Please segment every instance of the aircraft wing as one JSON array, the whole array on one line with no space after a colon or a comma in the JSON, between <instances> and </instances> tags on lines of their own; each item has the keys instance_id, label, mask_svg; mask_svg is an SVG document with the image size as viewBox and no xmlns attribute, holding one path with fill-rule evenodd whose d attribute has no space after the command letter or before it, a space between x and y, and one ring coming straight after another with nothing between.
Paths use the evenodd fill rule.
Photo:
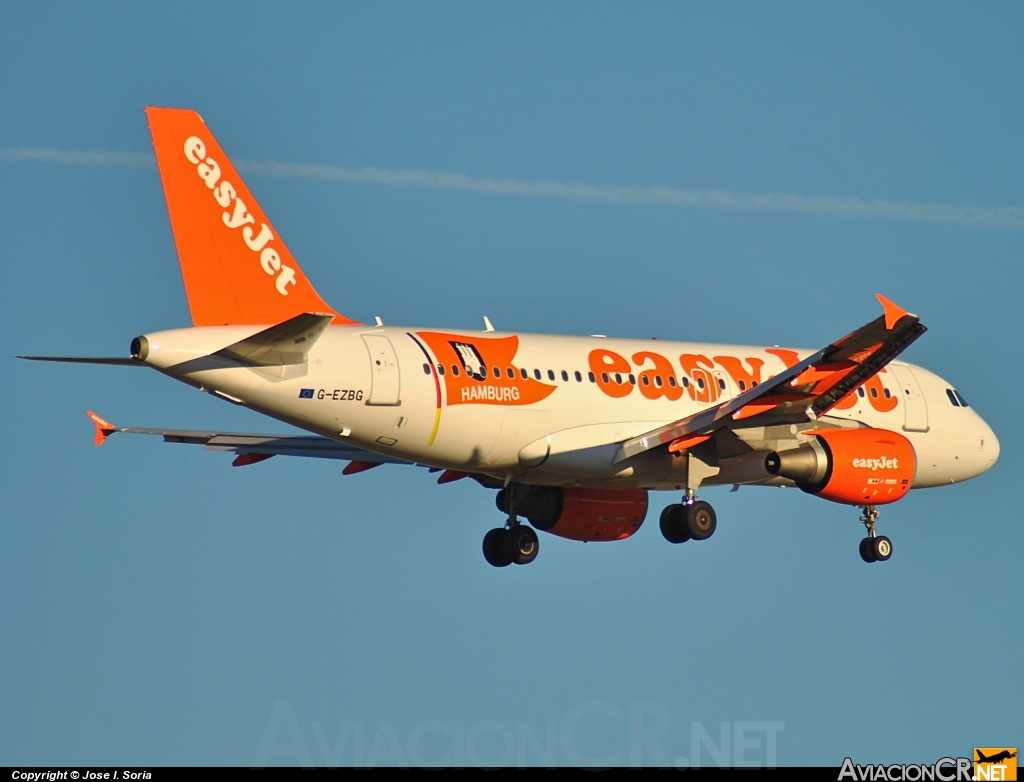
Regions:
<instances>
[{"instance_id":1,"label":"aircraft wing","mask_svg":"<svg viewBox=\"0 0 1024 782\"><path fill-rule=\"evenodd\" d=\"M203 445L205 449L234 452L237 456L232 466L243 466L256 463L277 455L347 460L352 463L344 470L349 474L387 463L407 465L411 462L383 455L318 436L260 434L128 427L117 427L89 410L88 415L96 427L95 445L102 445L109 436L115 433L141 434L162 436L165 442Z\"/></svg>"},{"instance_id":2,"label":"aircraft wing","mask_svg":"<svg viewBox=\"0 0 1024 782\"><path fill-rule=\"evenodd\" d=\"M635 455L667 444L670 451L680 451L705 440L710 433L725 426L727 417L734 421L750 419L750 425L762 425L759 419L793 416L806 420L815 420L880 370L926 331L917 316L908 313L878 294L884 314L848 335L836 341L776 376L726 401L622 443L613 462L618 463Z\"/></svg>"}]
</instances>

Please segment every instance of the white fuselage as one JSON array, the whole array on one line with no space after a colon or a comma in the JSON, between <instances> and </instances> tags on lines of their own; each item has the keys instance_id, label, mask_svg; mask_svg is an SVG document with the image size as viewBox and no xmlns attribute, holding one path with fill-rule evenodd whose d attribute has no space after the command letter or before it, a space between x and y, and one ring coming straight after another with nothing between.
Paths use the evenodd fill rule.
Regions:
<instances>
[{"instance_id":1,"label":"white fuselage","mask_svg":"<svg viewBox=\"0 0 1024 782\"><path fill-rule=\"evenodd\" d=\"M217 365L203 358L261 330L264 326L225 326L183 329L150 334L146 363L173 377L300 428L362 448L430 466L542 484L677 489L683 485L678 458L658 449L614 464L618 443L711 406L779 373L814 351L715 344L388 327L332 326L310 347L306 364L270 369ZM999 456L999 443L987 424L970 407L954 406L953 385L921 367L896 360L827 414L829 425L874 427L899 432L909 439L918 455L914 488L960 482L988 470ZM788 483L763 471L763 452L797 446L797 432L814 427L785 424L743 428L731 425L737 438L735 452L720 453L721 472L704 483Z\"/></svg>"}]
</instances>

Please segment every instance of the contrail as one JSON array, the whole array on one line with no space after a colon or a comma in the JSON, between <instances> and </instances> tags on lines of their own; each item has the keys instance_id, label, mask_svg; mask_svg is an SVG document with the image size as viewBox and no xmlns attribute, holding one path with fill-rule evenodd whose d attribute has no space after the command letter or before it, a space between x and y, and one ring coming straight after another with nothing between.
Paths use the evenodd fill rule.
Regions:
<instances>
[{"instance_id":1,"label":"contrail","mask_svg":"<svg viewBox=\"0 0 1024 782\"><path fill-rule=\"evenodd\" d=\"M465 175L412 169L352 168L319 165L248 161L239 161L235 168L250 174L311 179L319 179L495 194L607 203L762 211L796 212L805 214L884 218L940 224L982 226L1024 229L1024 206L973 206L912 203L830 195L808 195L780 193L742 193L707 190L692 190L655 186L602 186L544 181L470 177ZM86 152L24 147L0 149L0 160L37 162L106 167L152 168L156 165L150 153Z\"/></svg>"},{"instance_id":2,"label":"contrail","mask_svg":"<svg viewBox=\"0 0 1024 782\"><path fill-rule=\"evenodd\" d=\"M13 147L0 149L0 160L38 162L107 167L155 168L155 161L152 155L140 153L121 153L100 151L88 152L81 152L42 148Z\"/></svg>"}]
</instances>

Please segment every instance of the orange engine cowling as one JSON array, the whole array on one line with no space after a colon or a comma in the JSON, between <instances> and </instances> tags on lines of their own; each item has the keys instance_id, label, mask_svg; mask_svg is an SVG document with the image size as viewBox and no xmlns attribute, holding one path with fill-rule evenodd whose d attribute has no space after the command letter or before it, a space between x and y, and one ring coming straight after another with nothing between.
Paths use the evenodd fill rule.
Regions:
<instances>
[{"instance_id":1,"label":"orange engine cowling","mask_svg":"<svg viewBox=\"0 0 1024 782\"><path fill-rule=\"evenodd\" d=\"M552 487L514 484L499 492L495 501L500 511L508 511L507 502L514 495L516 515L525 517L534 528L568 539L586 541L620 540L627 538L637 531L644 521L648 506L648 496L645 490L623 489L611 490Z\"/></svg>"},{"instance_id":2,"label":"orange engine cowling","mask_svg":"<svg viewBox=\"0 0 1024 782\"><path fill-rule=\"evenodd\" d=\"M804 433L814 435L810 442L795 449L767 454L765 466L769 473L793 480L804 491L835 502L856 505L878 505L894 502L902 498L910 488L916 471L916 454L910 441L902 435L883 429L865 428L861 429L821 429Z\"/></svg>"}]
</instances>

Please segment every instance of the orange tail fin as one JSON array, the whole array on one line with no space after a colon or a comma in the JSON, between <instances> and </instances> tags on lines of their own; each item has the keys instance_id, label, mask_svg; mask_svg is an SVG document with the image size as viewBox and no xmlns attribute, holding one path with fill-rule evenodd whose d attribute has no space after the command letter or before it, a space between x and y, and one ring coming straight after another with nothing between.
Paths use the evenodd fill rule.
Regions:
<instances>
[{"instance_id":1,"label":"orange tail fin","mask_svg":"<svg viewBox=\"0 0 1024 782\"><path fill-rule=\"evenodd\" d=\"M354 323L327 306L311 285L199 115L190 110L149 107L147 114L194 326L237 324L277 324L305 312L334 313L336 325Z\"/></svg>"}]
</instances>

